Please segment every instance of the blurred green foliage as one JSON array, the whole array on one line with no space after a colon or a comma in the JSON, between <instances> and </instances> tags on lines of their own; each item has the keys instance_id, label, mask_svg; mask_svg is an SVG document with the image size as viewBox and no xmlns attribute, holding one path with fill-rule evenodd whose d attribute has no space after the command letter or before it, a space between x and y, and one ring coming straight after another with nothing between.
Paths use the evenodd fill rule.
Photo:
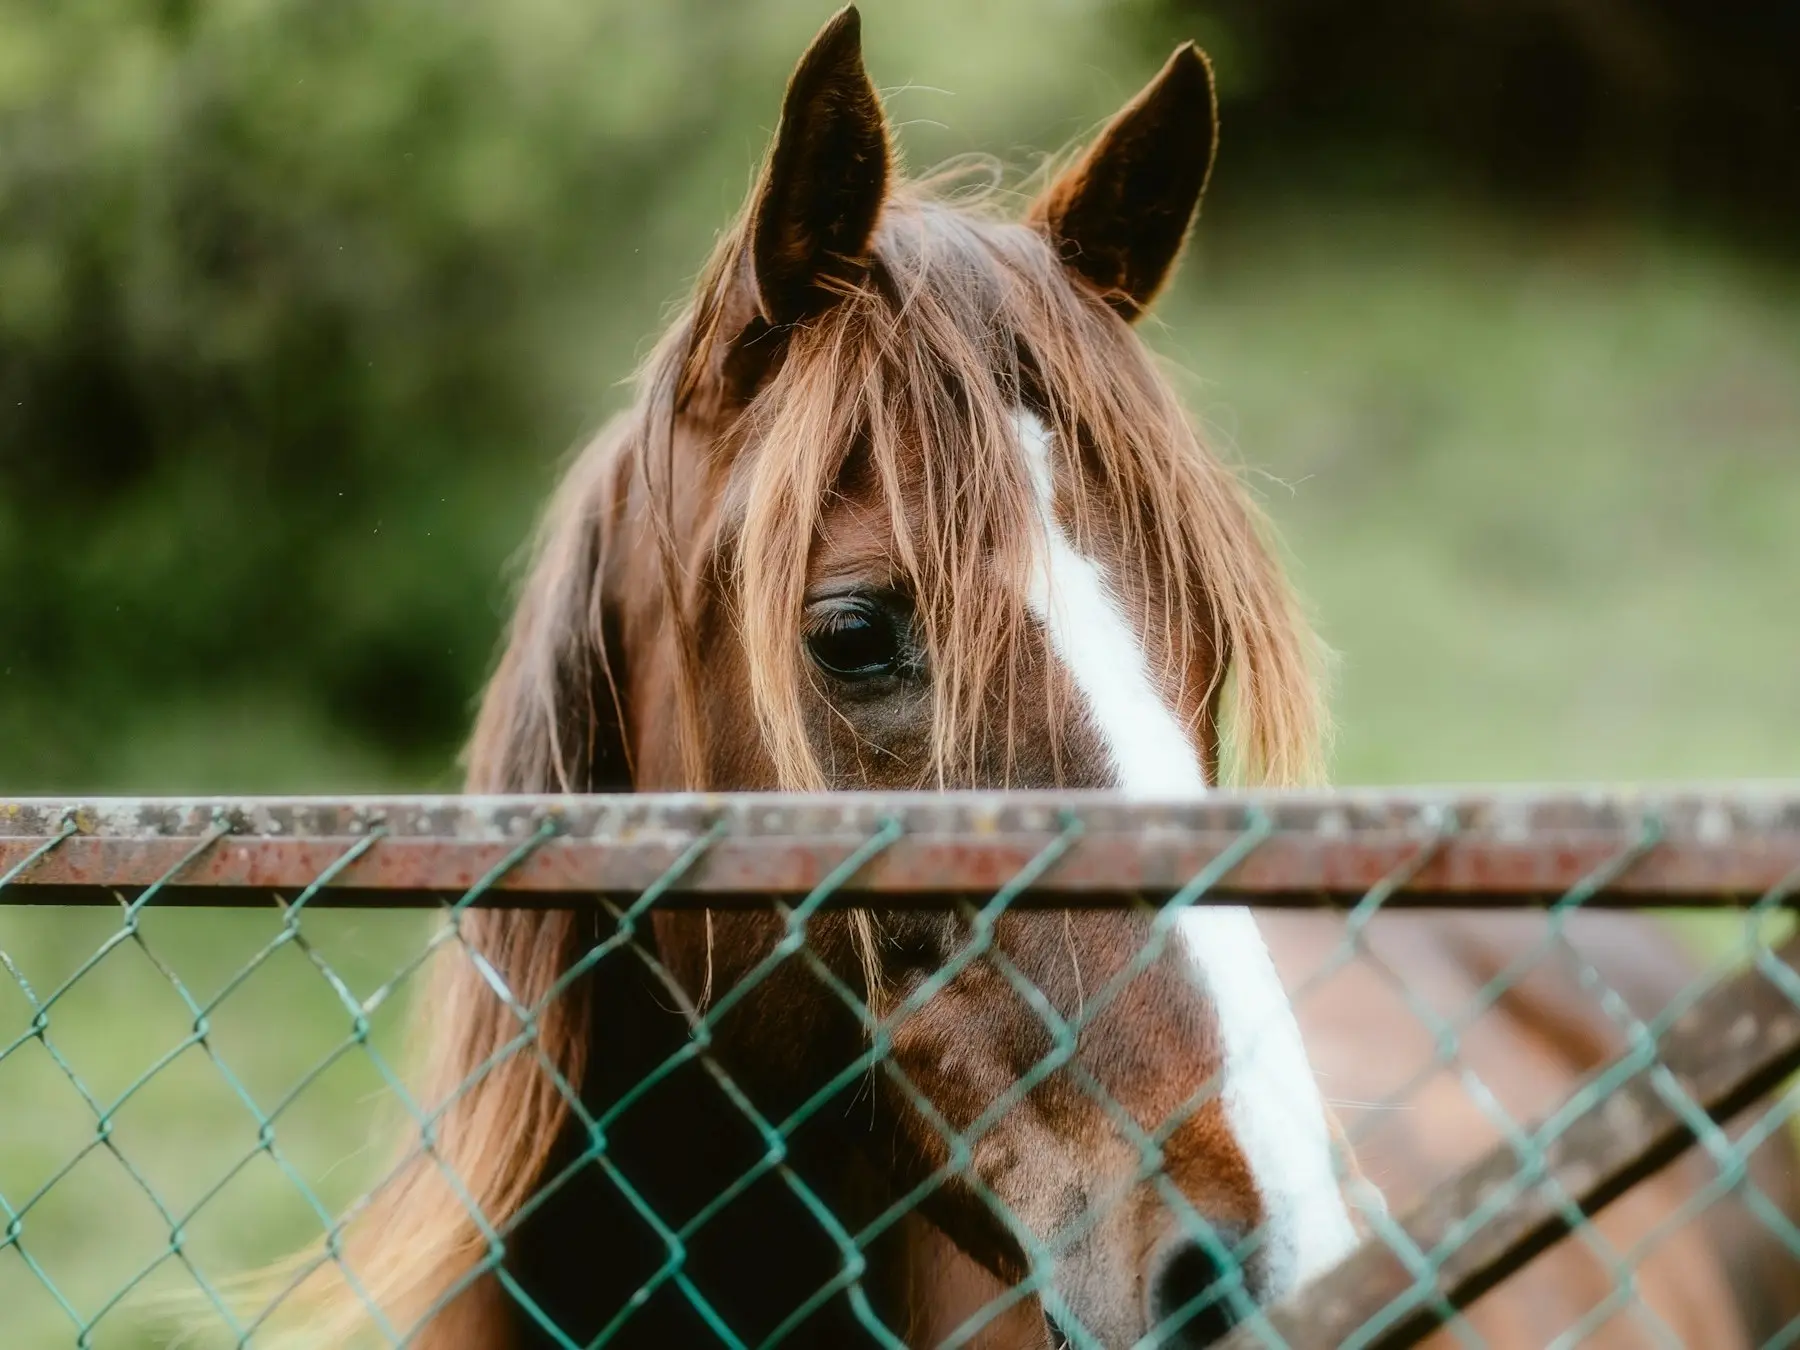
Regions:
<instances>
[{"instance_id":1,"label":"blurred green foliage","mask_svg":"<svg viewBox=\"0 0 1800 1350\"><path fill-rule=\"evenodd\" d=\"M1205 25L1225 37L1227 109L1240 111L1235 151L1252 176L1280 180L1302 167L1310 182L1358 181L1376 173L1388 184L1449 183L1508 202L1609 213L1647 213L1715 230L1795 257L1800 178L1790 170L1800 133L1800 8L1789 4L1720 5L1707 0L1634 0L1625 4L1583 0L1438 0L1359 0L1166 0L1169 22Z\"/></svg>"},{"instance_id":2,"label":"blurred green foliage","mask_svg":"<svg viewBox=\"0 0 1800 1350\"><path fill-rule=\"evenodd\" d=\"M620 384L741 195L774 118L783 74L822 15L817 3L528 1L506 5L238 0L137 6L5 0L0 16L0 778L12 790L249 790L454 784L452 756L507 601L506 569L564 453L624 398ZM1407 588L1439 592L1445 622L1495 632L1475 618L1532 575L1549 581L1522 621L1611 632L1621 607L1562 603L1614 574L1652 643L1695 664L1756 625L1698 641L1781 560L1761 555L1796 440L1793 281L1615 224L1610 235L1571 238L1526 220L1509 227L1359 190L1353 155L1323 190L1271 185L1256 99L1287 30L1223 7L1224 19L1152 3L875 3L868 8L869 55L916 165L979 146L1025 168L1118 105L1189 28L1219 52L1229 120L1207 225L1157 341L1213 380L1248 461L1287 477L1318 473L1316 447L1400 519L1372 542L1319 478L1273 503L1328 582L1386 565L1348 596L1321 594L1328 628L1349 654L1352 696L1365 665L1432 682L1453 656L1451 629L1346 631ZM1364 774L1772 771L1780 756L1680 758L1647 747L1584 761L1565 737L1504 736L1506 764L1454 756L1415 765L1390 734L1365 761L1353 703L1343 768ZM1517 643L1496 675L1541 652L1528 701L1552 710L1583 682L1580 635ZM1645 549L1647 493L1675 515L1654 531L1707 554L1697 570ZM1488 551L1464 575L1461 511L1492 515ZM1655 690L1656 671L1607 638L1630 683ZM1486 720L1451 696L1437 706L1452 728ZM1754 683L1782 663L1764 650L1733 673ZM1238 125L1260 159L1233 171ZM1711 520L1730 493L1754 521ZM1726 743L1776 745L1764 728Z\"/></svg>"},{"instance_id":3,"label":"blurred green foliage","mask_svg":"<svg viewBox=\"0 0 1800 1350\"><path fill-rule=\"evenodd\" d=\"M742 194L778 108L782 76L821 18L818 4L606 3L548 0L484 6L243 0L237 3L6 5L0 16L0 513L0 777L16 789L317 787L452 781L446 763L493 645L503 562L518 545L561 453L620 399L619 383ZM1121 92L1096 78L1095 63L1135 75L1144 67L1099 6L1029 23L1022 2L970 12L940 1L871 17L878 68L890 83L925 74L966 94L897 97L897 115L942 114L988 145L1063 139Z\"/></svg>"},{"instance_id":4,"label":"blurred green foliage","mask_svg":"<svg viewBox=\"0 0 1800 1350\"><path fill-rule=\"evenodd\" d=\"M783 76L828 7L794 0L535 0L449 5L416 0L168 0L140 5L0 0L0 786L8 792L333 791L454 786L454 755L507 605L509 566L566 452L626 397L620 384L741 197L776 116ZM1261 87L1285 89L1283 134L1297 134L1281 44L1235 9L1133 0L868 0L868 55L916 167L977 147L1026 169L1128 98L1179 36L1200 35L1220 60L1227 124L1206 218L1181 279L1148 326L1222 448L1253 467L1339 663L1340 777L1348 780L1791 775L1800 751L1800 276L1664 221L1458 196L1459 175L1397 183L1385 150L1360 158L1336 138L1316 177L1290 169L1254 133ZM156 914L55 1011L50 1033L103 1104L191 1029L150 949L204 998L274 933L273 915ZM27 1221L25 1242L90 1317L123 1281L168 1250L168 1226L104 1149L86 1155ZM248 1117L205 1056L190 1049L119 1110L114 1139L172 1205L196 1200L255 1139ZM221 1006L213 1042L266 1109L346 1037L345 1017L292 948ZM29 1196L94 1137L95 1112L36 1044L0 1064L0 1195ZM280 1143L336 1204L365 1184L372 1069L352 1054L283 1110ZM186 1235L213 1275L271 1256L317 1227L274 1162L259 1154ZM0 943L42 994L116 930L116 914L42 915L0 908ZM415 917L313 915L308 928L361 997L418 949ZM11 1249L0 1253L0 1344L38 1350L72 1343L71 1323ZM141 1310L121 1308L100 1323L99 1346L163 1344ZM30 1020L24 995L0 978L0 1039Z\"/></svg>"}]
</instances>

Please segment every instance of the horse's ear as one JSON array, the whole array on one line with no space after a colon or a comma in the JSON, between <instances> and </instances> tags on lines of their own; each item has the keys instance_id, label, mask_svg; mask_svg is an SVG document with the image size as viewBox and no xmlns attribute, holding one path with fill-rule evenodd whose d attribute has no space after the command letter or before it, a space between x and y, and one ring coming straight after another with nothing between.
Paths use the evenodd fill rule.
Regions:
<instances>
[{"instance_id":1,"label":"horse's ear","mask_svg":"<svg viewBox=\"0 0 1800 1350\"><path fill-rule=\"evenodd\" d=\"M825 24L799 61L789 80L777 131L754 190L742 249L729 262L712 302L716 309L712 331L725 347L713 354L723 358L726 382L742 394L757 382L781 344L778 330L816 316L866 276L869 246L889 185L891 157L885 114L862 62L860 15L848 5Z\"/></svg>"},{"instance_id":2,"label":"horse's ear","mask_svg":"<svg viewBox=\"0 0 1800 1350\"><path fill-rule=\"evenodd\" d=\"M1030 221L1046 232L1065 264L1127 320L1135 319L1156 295L1172 269L1199 206L1216 148L1217 110L1212 71L1207 57L1191 42L1178 47L1156 78L1111 120L1093 144L1042 193L1029 212Z\"/></svg>"},{"instance_id":3,"label":"horse's ear","mask_svg":"<svg viewBox=\"0 0 1800 1350\"><path fill-rule=\"evenodd\" d=\"M860 16L854 6L845 6L826 23L795 67L787 88L778 130L758 184L751 221L750 260L760 313L768 323L780 326L802 320L824 308L843 287L856 284L865 274L868 248L887 190L891 159L885 115L862 61Z\"/></svg>"}]
</instances>

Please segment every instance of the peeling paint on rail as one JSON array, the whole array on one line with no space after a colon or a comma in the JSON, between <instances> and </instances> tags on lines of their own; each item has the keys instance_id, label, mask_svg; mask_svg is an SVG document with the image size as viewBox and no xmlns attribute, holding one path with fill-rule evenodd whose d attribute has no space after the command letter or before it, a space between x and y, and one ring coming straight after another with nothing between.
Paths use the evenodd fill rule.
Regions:
<instances>
[{"instance_id":1,"label":"peeling paint on rail","mask_svg":"<svg viewBox=\"0 0 1800 1350\"><path fill-rule=\"evenodd\" d=\"M296 895L372 833L379 837L310 902L317 905L429 906L466 891L538 831L549 836L482 896L481 904L565 905L636 896L701 837L719 836L659 904L732 906L808 891L890 820L903 834L834 894L834 905L937 906L1000 887L1073 823L1080 838L1020 903L1101 906L1154 902L1168 896L1250 832L1266 835L1208 896L1209 903L1348 906L1388 879L1399 878L1388 906L1543 903L1607 868L1618 872L1591 904L1693 906L1748 904L1800 872L1800 786L1656 792L1447 790L1220 793L1194 803L1131 803L1109 794L1006 793L662 796L20 800L0 803L0 877L42 850L0 893L0 904L106 904L164 880L159 903L237 905Z\"/></svg>"}]
</instances>

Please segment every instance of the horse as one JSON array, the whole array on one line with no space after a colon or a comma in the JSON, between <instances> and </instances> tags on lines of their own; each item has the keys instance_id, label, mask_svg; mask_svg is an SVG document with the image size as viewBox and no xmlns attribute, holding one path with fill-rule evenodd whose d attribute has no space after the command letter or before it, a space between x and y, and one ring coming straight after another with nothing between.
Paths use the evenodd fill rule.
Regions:
<instances>
[{"instance_id":1,"label":"horse","mask_svg":"<svg viewBox=\"0 0 1800 1350\"><path fill-rule=\"evenodd\" d=\"M1359 1168L1397 1215L1505 1141L1504 1122L1524 1126L1563 1105L1578 1082L1629 1049L1624 1015L1644 1022L1669 1007L1705 973L1665 927L1616 910L1561 915L1555 939L1543 915L1521 910L1379 913L1366 923L1353 960L1342 959L1347 927L1331 915L1284 910L1261 915L1261 927L1295 1003L1309 1057L1340 1113ZM1789 1343L1800 1330L1800 1264L1738 1187L1692 1213L1687 1210L1719 1172L1697 1153L1643 1182L1591 1220L1592 1232L1566 1240L1458 1315L1461 1321L1419 1342L1432 1350L1475 1344L1518 1348L1577 1343L1602 1350L1655 1346L1765 1346ZM936 1345L1006 1292L1000 1283L923 1233L917 1245L936 1276L917 1344ZM1746 1178L1790 1224L1800 1213L1800 1158L1790 1130L1780 1129L1746 1152ZM1013 1311L1000 1334L979 1343L1012 1350L1037 1344L1029 1318ZM1432 1020L1459 1027L1454 1058L1438 1050ZM1508 975L1489 1012L1470 1018L1485 984ZM1620 1000L1610 1013L1592 988L1595 982Z\"/></svg>"},{"instance_id":2,"label":"horse","mask_svg":"<svg viewBox=\"0 0 1800 1350\"><path fill-rule=\"evenodd\" d=\"M1213 161L1218 111L1209 61L1189 43L1012 219L998 204L902 177L851 7L829 20L797 63L751 195L637 377L635 402L579 453L553 496L466 754L471 793L1099 787L1144 799L1198 794L1223 781L1285 785L1318 778L1324 725L1316 645L1240 476L1206 448L1134 327L1170 276L1197 214ZM1341 1122L1322 1094L1271 947L1247 909L1194 907L1163 933L1151 912L793 912L775 903L730 912L467 909L416 1005L421 1107L395 1165L287 1290L308 1345L352 1338L370 1324L420 1350L519 1350L546 1345L937 1344L946 1309L969 1305L960 1343L1203 1346L1345 1256L1367 1224ZM1707 1311L1725 1326L1730 1298L1711 1289ZM1080 1023L1072 1046L1051 1035L1055 1021Z\"/></svg>"}]
</instances>

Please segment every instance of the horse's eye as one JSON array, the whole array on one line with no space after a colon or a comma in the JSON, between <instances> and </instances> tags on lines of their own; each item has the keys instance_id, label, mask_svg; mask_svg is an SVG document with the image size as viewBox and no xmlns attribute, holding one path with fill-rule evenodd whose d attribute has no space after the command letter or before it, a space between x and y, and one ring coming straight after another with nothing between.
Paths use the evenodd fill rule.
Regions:
<instances>
[{"instance_id":1,"label":"horse's eye","mask_svg":"<svg viewBox=\"0 0 1800 1350\"><path fill-rule=\"evenodd\" d=\"M878 606L864 601L832 609L813 620L804 639L810 659L823 671L843 681L865 681L894 675L903 661L902 638L894 619Z\"/></svg>"}]
</instances>

